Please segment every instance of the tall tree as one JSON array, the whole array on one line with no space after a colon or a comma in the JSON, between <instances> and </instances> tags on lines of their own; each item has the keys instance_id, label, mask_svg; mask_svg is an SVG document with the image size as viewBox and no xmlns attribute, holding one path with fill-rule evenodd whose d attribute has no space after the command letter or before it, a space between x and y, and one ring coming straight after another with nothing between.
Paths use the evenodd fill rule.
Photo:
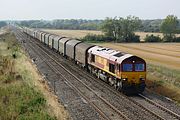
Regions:
<instances>
[{"instance_id":1,"label":"tall tree","mask_svg":"<svg viewBox=\"0 0 180 120\"><path fill-rule=\"evenodd\" d=\"M106 18L102 25L101 30L106 34L104 35L109 36L113 38L117 41L122 42L131 42L131 40L135 35L134 36L134 31L138 29L139 28L141 24L141 20L137 17L131 16L126 17L128 18L121 18L123 17L117 18L118 17L112 18Z\"/></svg>"},{"instance_id":2,"label":"tall tree","mask_svg":"<svg viewBox=\"0 0 180 120\"><path fill-rule=\"evenodd\" d=\"M178 24L178 20L176 16L172 15L168 15L163 21L161 24L160 29L161 31L164 35L164 39L165 41L169 41L172 42L175 36L174 33L175 35Z\"/></svg>"},{"instance_id":3,"label":"tall tree","mask_svg":"<svg viewBox=\"0 0 180 120\"><path fill-rule=\"evenodd\" d=\"M122 23L121 21L122 25L121 23L122 29L122 33L123 41L126 42L130 42L132 38L133 35L134 37L134 31L136 31L141 25L141 21L138 17L132 16L128 16L127 18L123 19L121 19Z\"/></svg>"},{"instance_id":4,"label":"tall tree","mask_svg":"<svg viewBox=\"0 0 180 120\"><path fill-rule=\"evenodd\" d=\"M118 28L116 27L119 27L117 18L116 17L114 18L106 18L102 24L101 29L105 34L107 36L113 37L113 38L117 39L118 30L117 32Z\"/></svg>"}]
</instances>

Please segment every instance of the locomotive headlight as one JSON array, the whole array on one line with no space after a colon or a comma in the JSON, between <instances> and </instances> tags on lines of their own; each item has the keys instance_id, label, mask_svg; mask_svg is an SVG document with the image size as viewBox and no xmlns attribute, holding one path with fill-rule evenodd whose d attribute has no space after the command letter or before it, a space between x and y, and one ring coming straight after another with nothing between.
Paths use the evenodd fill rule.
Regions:
<instances>
[{"instance_id":1,"label":"locomotive headlight","mask_svg":"<svg viewBox=\"0 0 180 120\"><path fill-rule=\"evenodd\" d=\"M124 81L125 81L128 79L126 78L121 79Z\"/></svg>"}]
</instances>

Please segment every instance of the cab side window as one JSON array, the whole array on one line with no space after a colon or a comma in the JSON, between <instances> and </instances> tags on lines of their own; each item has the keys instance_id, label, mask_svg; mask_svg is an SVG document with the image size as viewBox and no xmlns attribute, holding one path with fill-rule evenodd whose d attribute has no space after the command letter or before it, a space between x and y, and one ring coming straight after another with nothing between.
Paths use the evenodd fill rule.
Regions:
<instances>
[{"instance_id":1,"label":"cab side window","mask_svg":"<svg viewBox=\"0 0 180 120\"><path fill-rule=\"evenodd\" d=\"M95 55L91 54L91 62L95 62Z\"/></svg>"},{"instance_id":2,"label":"cab side window","mask_svg":"<svg viewBox=\"0 0 180 120\"><path fill-rule=\"evenodd\" d=\"M109 64L109 71L113 73L115 73L115 65L110 63Z\"/></svg>"}]
</instances>

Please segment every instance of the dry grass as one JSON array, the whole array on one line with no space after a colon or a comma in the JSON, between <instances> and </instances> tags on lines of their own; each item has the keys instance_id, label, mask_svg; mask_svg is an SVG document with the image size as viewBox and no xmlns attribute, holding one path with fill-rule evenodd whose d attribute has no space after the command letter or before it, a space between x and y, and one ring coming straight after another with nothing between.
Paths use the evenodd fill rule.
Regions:
<instances>
[{"instance_id":1,"label":"dry grass","mask_svg":"<svg viewBox=\"0 0 180 120\"><path fill-rule=\"evenodd\" d=\"M3 27L1 28L0 29L0 35L4 34L8 32L9 32L8 27Z\"/></svg>"}]
</instances>

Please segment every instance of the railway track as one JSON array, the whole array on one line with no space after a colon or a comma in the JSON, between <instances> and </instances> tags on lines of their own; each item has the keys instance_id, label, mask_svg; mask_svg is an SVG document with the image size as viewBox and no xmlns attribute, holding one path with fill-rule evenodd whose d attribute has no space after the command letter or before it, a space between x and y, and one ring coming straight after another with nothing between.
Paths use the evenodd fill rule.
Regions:
<instances>
[{"instance_id":1,"label":"railway track","mask_svg":"<svg viewBox=\"0 0 180 120\"><path fill-rule=\"evenodd\" d=\"M171 110L170 110L163 106L155 102L142 94L138 94L138 95L151 104L166 112L170 114L175 117L175 118L180 120L180 115L179 115Z\"/></svg>"},{"instance_id":2,"label":"railway track","mask_svg":"<svg viewBox=\"0 0 180 120\"><path fill-rule=\"evenodd\" d=\"M39 49L38 52L36 52L42 59L47 59L49 60L45 61L48 65L55 73L60 75L66 81L67 85L74 89L77 93L81 95L89 104L97 110L97 111L103 118L108 120L113 119L122 119L129 120L129 118L122 113L122 112L117 109L107 101L103 98L100 96L93 90L88 86L85 84L78 78L72 73L58 62L52 57L46 53L46 52L41 49ZM83 93L85 90L86 92L85 88L89 90L91 94L92 92L93 94L93 99ZM64 70L69 73L72 76L70 77L72 81L70 81L68 77L67 78L67 74L65 75L61 72L59 72ZM34 50L35 51L38 49L29 44L30 48ZM50 60L56 63L56 65L52 65L51 62L48 61ZM104 113L104 110L101 109L104 108L108 110L107 113ZM73 84L79 84L80 87L79 88ZM71 82L74 81L75 81L75 79L78 83ZM42 51L43 53L45 55L42 55ZM40 54L39 52L40 50L41 52ZM82 88L83 90L83 91L81 90ZM101 106L104 105L106 106ZM88 91L87 93L89 93ZM44 57L45 56L47 57ZM63 67L63 70L62 69ZM115 114L116 113L118 114Z\"/></svg>"},{"instance_id":3,"label":"railway track","mask_svg":"<svg viewBox=\"0 0 180 120\"><path fill-rule=\"evenodd\" d=\"M116 91L114 90L116 89L111 88L105 84L102 85L102 86L107 89L113 93L114 93L120 98L122 98L123 96L124 100L127 99L143 109L147 111L153 115L158 119L165 120L168 118L164 117L163 117L159 115L152 109L145 108L147 107L142 104L137 102L137 100L132 99L129 97L123 94ZM143 100L145 100L149 102L149 104L157 106L158 108L171 115L174 116L174 119L180 119L179 115L174 112L170 110L155 102L154 102L148 98L144 96L141 94L137 97L141 97L140 96L144 98ZM93 79L96 79L91 76L89 77ZM102 81L99 82L98 80L99 84L102 84ZM135 97L134 95L133 97Z\"/></svg>"},{"instance_id":4,"label":"railway track","mask_svg":"<svg viewBox=\"0 0 180 120\"><path fill-rule=\"evenodd\" d=\"M129 100L146 111L150 113L158 119L164 120L168 118L163 118L165 117L158 114L151 109L149 109L143 106L143 104L141 104L136 100L134 100L116 91L105 84L102 84L103 82L96 80L96 82L97 82L107 89L109 90L113 93L117 95L118 97L122 99L123 96L125 100L126 99L128 99ZM174 117L172 118L179 119L179 115L175 113L160 105L157 105L159 104L153 102L153 101L146 98L141 93L140 97L144 98L144 100L149 101L148 103L152 105L159 106L158 108L162 110L170 115ZM75 74L71 72L73 71L70 71L67 69L61 64L61 66L65 68L68 72L69 71L69 73L74 74L72 75L78 79L82 82L79 78L77 78L76 75L74 75ZM96 79L90 75L87 76L91 78L92 79ZM59 61L55 60L55 56L53 59L59 64L60 64ZM48 51L45 51L43 52L47 54L45 55L48 55L47 52ZM42 50L45 49L41 47L43 46L39 46ZM116 107L112 106L111 107L111 108L115 108L116 110ZM96 94L97 97L99 95L95 93L97 92L93 92ZM121 112L119 111L119 113L123 113ZM51 55L50 57L52 58ZM87 84L86 86L88 87ZM125 118L127 117L122 117ZM39 44L38 42L37 44ZM58 59L57 57L56 59ZM86 71L85 73L87 73ZM100 95L99 97L101 97Z\"/></svg>"}]
</instances>

